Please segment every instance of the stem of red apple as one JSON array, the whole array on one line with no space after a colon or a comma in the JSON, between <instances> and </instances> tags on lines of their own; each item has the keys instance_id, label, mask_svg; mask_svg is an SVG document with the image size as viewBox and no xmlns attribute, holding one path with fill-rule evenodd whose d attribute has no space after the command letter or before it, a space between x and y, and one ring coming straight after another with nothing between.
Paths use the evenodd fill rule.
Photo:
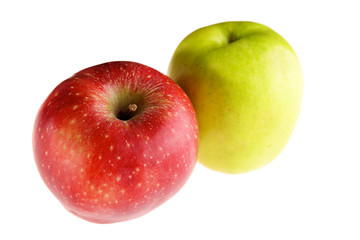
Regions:
<instances>
[{"instance_id":1,"label":"stem of red apple","mask_svg":"<svg viewBox=\"0 0 360 240\"><path fill-rule=\"evenodd\" d=\"M135 104L131 104L128 106L129 112L130 113L131 112L135 112L137 109L137 105Z\"/></svg>"}]
</instances>

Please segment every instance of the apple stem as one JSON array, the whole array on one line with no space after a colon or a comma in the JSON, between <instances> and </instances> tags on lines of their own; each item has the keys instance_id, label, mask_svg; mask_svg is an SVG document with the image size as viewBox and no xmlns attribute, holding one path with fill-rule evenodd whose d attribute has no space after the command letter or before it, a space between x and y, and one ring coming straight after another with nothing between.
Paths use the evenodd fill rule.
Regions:
<instances>
[{"instance_id":1,"label":"apple stem","mask_svg":"<svg viewBox=\"0 0 360 240\"><path fill-rule=\"evenodd\" d=\"M135 104L131 104L128 106L129 112L135 112L137 109L137 105Z\"/></svg>"}]
</instances>

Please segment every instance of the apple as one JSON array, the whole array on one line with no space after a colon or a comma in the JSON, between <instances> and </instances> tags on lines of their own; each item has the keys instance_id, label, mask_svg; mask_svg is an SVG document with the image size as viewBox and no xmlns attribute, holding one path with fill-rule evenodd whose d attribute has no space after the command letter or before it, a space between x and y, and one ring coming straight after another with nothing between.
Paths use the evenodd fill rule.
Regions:
<instances>
[{"instance_id":1,"label":"apple","mask_svg":"<svg viewBox=\"0 0 360 240\"><path fill-rule=\"evenodd\" d=\"M179 191L188 179L196 164L198 145L198 128L196 116L190 100L181 88L167 76L151 68L135 62L123 62L119 61L100 64L81 71L59 84L50 94L40 108L36 117L33 132L33 152L39 172L46 185L67 210L81 218L96 223L110 223L129 220L144 215L166 201Z\"/></svg>"},{"instance_id":2,"label":"apple","mask_svg":"<svg viewBox=\"0 0 360 240\"><path fill-rule=\"evenodd\" d=\"M193 103L198 120L200 136L198 161L209 168L222 172L234 174L248 172L264 166L273 160L282 150L288 141L295 126L301 105L303 89L303 78L299 61L294 51L285 39L268 27L258 23L237 21L239 22L224 22L201 28L188 35L175 50L168 68L168 75L182 87Z\"/></svg>"}]
</instances>

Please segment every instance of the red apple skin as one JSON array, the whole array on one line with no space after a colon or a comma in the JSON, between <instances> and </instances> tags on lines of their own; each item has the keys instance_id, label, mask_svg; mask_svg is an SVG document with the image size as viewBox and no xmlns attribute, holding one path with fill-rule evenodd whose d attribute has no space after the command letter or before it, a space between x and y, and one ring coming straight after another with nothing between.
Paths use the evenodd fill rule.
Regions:
<instances>
[{"instance_id":1,"label":"red apple skin","mask_svg":"<svg viewBox=\"0 0 360 240\"><path fill-rule=\"evenodd\" d=\"M156 70L135 62L110 62L88 68L77 73L57 86L47 98L38 111L33 130L33 147L34 157L40 174L46 185L67 210L83 219L97 223L111 223L129 220L143 215L162 204L180 190L189 177L196 163L198 147L198 128L196 116L190 100L179 86L169 78ZM119 120L116 112L132 103L138 104L138 109L130 120Z\"/></svg>"}]
</instances>

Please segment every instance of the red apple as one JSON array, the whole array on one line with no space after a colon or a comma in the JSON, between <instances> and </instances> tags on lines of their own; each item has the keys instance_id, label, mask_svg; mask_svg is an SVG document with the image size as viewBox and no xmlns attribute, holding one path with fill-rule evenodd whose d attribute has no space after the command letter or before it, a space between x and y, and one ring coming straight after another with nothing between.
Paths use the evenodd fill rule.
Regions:
<instances>
[{"instance_id":1,"label":"red apple","mask_svg":"<svg viewBox=\"0 0 360 240\"><path fill-rule=\"evenodd\" d=\"M168 77L149 67L133 62L109 62L82 70L58 85L47 98L40 108L36 118L33 133L33 147L35 160L40 174L47 186L69 212L89 221L99 223L109 223L129 220L144 215L163 203L177 193L187 180L195 166L198 147L198 128L196 116L191 102L179 86Z\"/></svg>"}]
</instances>

